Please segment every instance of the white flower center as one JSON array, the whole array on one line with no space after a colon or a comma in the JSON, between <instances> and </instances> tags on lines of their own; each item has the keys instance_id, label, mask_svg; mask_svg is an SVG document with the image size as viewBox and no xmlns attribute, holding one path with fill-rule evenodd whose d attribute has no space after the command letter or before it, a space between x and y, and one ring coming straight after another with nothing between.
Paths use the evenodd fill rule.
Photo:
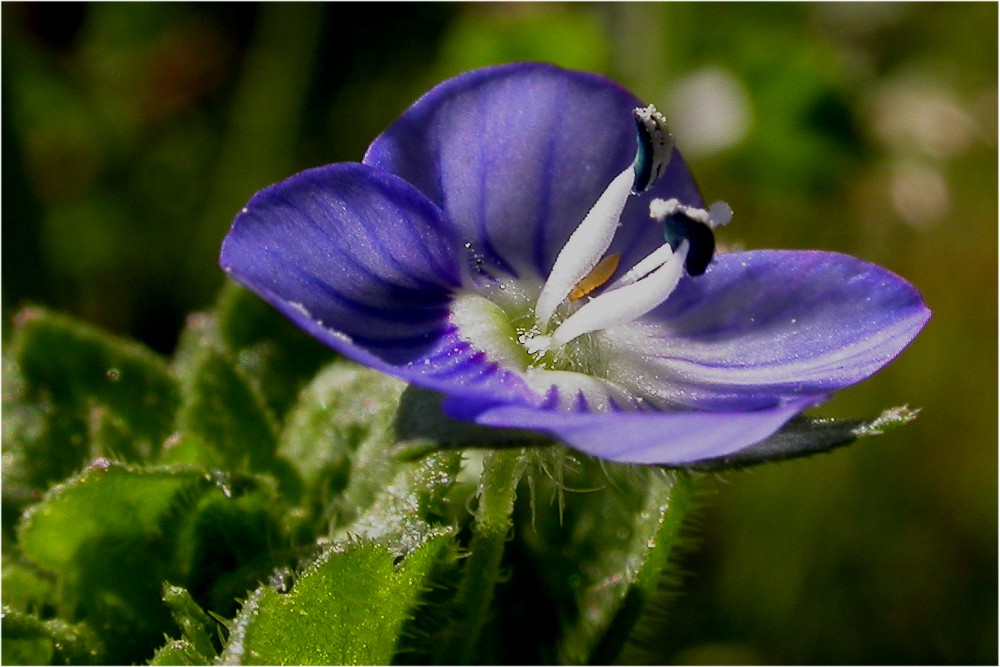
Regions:
<instances>
[{"instance_id":1,"label":"white flower center","mask_svg":"<svg viewBox=\"0 0 1000 667\"><path fill-rule=\"evenodd\" d=\"M545 370L549 382L553 373L573 372L601 376L600 344L590 341L588 335L635 321L667 300L685 273L695 276L703 273L714 252L714 228L728 223L733 213L725 203L717 202L707 210L684 205L675 199L650 201L650 219L663 226L666 242L605 287L617 269L618 255L605 256L612 242L628 198L648 190L665 171L674 146L663 116L651 106L635 110L638 149L635 162L612 180L561 249L544 284L520 282L502 282L489 293L468 293L458 296L453 305L453 319L465 338L481 348L495 361L528 374Z\"/></svg>"}]
</instances>

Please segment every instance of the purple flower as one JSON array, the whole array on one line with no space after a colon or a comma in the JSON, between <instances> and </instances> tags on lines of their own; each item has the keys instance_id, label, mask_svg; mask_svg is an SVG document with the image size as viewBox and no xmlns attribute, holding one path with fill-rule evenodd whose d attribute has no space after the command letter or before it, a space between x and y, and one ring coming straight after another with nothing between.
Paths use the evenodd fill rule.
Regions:
<instances>
[{"instance_id":1,"label":"purple flower","mask_svg":"<svg viewBox=\"0 0 1000 667\"><path fill-rule=\"evenodd\" d=\"M538 430L593 456L618 461L677 465L730 455L770 436L795 415L883 368L916 336L930 315L918 292L903 279L879 267L845 255L826 252L752 251L714 254L713 229L730 217L724 203L707 209L659 114L622 88L601 77L541 64L513 64L468 72L439 85L419 99L371 145L362 163L339 163L305 171L257 193L237 217L221 251L222 268L306 330L347 357L411 383L444 394L443 410L450 416L484 425Z\"/></svg>"}]
</instances>

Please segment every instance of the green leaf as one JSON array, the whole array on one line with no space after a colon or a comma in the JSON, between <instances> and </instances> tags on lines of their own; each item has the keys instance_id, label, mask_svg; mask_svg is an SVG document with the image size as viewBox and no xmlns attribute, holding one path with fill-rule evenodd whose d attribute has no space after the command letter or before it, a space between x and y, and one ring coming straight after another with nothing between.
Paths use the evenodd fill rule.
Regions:
<instances>
[{"instance_id":1,"label":"green leaf","mask_svg":"<svg viewBox=\"0 0 1000 667\"><path fill-rule=\"evenodd\" d=\"M322 525L332 522L337 528L351 524L393 480L399 465L390 454L394 439L392 423L404 384L385 375L348 361L336 361L320 372L301 394L298 404L290 411L280 438L279 453L295 467L308 490L307 506L321 515L317 521Z\"/></svg>"},{"instance_id":2,"label":"green leaf","mask_svg":"<svg viewBox=\"0 0 1000 667\"><path fill-rule=\"evenodd\" d=\"M196 371L196 367L205 348L212 348L220 352L227 352L234 357L232 350L228 349L221 337L216 316L208 313L194 313L187 316L185 325L180 334L171 363L172 370L179 379L180 385L189 385L194 381L193 377Z\"/></svg>"},{"instance_id":3,"label":"green leaf","mask_svg":"<svg viewBox=\"0 0 1000 667\"><path fill-rule=\"evenodd\" d=\"M770 462L804 457L826 452L852 443L860 438L877 435L914 421L920 410L912 410L905 406L886 409L877 418L847 420L798 417L792 420L774 435L760 443L726 456L694 462L683 467L697 470L714 471L743 468Z\"/></svg>"},{"instance_id":4,"label":"green leaf","mask_svg":"<svg viewBox=\"0 0 1000 667\"><path fill-rule=\"evenodd\" d=\"M227 281L220 295L216 309L218 321L219 339L224 346L238 361L238 368L250 378L273 412L280 417L291 407L303 386L317 373L320 367L337 356L333 351L302 331L257 295L231 281Z\"/></svg>"},{"instance_id":5,"label":"green leaf","mask_svg":"<svg viewBox=\"0 0 1000 667\"><path fill-rule=\"evenodd\" d=\"M230 661L298 662L326 664L348 662L385 662L389 659L418 596L441 563L454 561L454 550L441 547L450 543L452 517L448 498L463 458L459 451L441 451L417 461L401 462L389 454L393 441L393 420L404 384L348 361L336 361L318 374L300 396L299 402L289 413L280 440L279 453L293 463L305 483L318 531L333 526L334 553L328 553L297 580L290 594L283 594L275 587L261 587L246 603L222 659ZM272 606L282 625L254 631L260 619L267 617ZM301 631L288 625L294 621L309 625ZM393 561L410 563L394 573ZM378 623L370 628L364 625L369 617ZM300 635L306 644L291 646ZM373 644L369 632L381 638ZM411 580L402 575L408 572L417 578Z\"/></svg>"},{"instance_id":6,"label":"green leaf","mask_svg":"<svg viewBox=\"0 0 1000 667\"><path fill-rule=\"evenodd\" d=\"M215 492L202 494L162 520L173 534L174 556L173 580L184 586L202 606L230 617L236 610L236 601L254 588L277 567L292 563L296 555L291 549L285 523L289 508L269 478L215 475Z\"/></svg>"},{"instance_id":7,"label":"green leaf","mask_svg":"<svg viewBox=\"0 0 1000 667\"><path fill-rule=\"evenodd\" d=\"M128 424L117 414L101 406L90 409L88 416L88 430L90 445L90 455L95 458L100 457L124 461L148 461L154 456L148 442L135 439L132 435Z\"/></svg>"},{"instance_id":8,"label":"green leaf","mask_svg":"<svg viewBox=\"0 0 1000 667\"><path fill-rule=\"evenodd\" d=\"M330 548L299 577L290 592L283 593L270 586L262 586L251 595L233 624L229 641L222 655L223 664L389 664L405 621L412 615L432 566L451 538L440 534L412 551L400 562L385 546L364 542Z\"/></svg>"},{"instance_id":9,"label":"green leaf","mask_svg":"<svg viewBox=\"0 0 1000 667\"><path fill-rule=\"evenodd\" d=\"M39 615L48 607L54 607L57 601L54 578L25 563L12 545L16 542L12 539L6 542L2 570L2 584L3 606Z\"/></svg>"},{"instance_id":10,"label":"green leaf","mask_svg":"<svg viewBox=\"0 0 1000 667\"><path fill-rule=\"evenodd\" d=\"M159 518L168 511L178 494L210 483L202 472L190 469L157 468L153 469L136 468L97 459L84 473L53 488L40 503L34 506L24 515L18 532L20 545L26 557L38 564L53 571L63 571L77 562L86 551L93 550L95 541L105 541L108 535L141 535L153 540L160 531Z\"/></svg>"},{"instance_id":11,"label":"green leaf","mask_svg":"<svg viewBox=\"0 0 1000 667\"><path fill-rule=\"evenodd\" d=\"M138 662L150 657L151 648L177 625L192 648L210 659L216 652L210 640L215 627L194 601L220 613L236 613L235 600L253 588L277 566L291 560L286 534L279 523L286 507L276 499L275 487L255 478L206 474L196 469L177 467L139 468L98 460L84 473L52 489L43 500L25 514L17 532L25 561L51 574L60 593L54 610L62 619L86 619L109 652L101 658L108 663ZM163 592L163 581L178 582L183 588L169 587Z\"/></svg>"},{"instance_id":12,"label":"green leaf","mask_svg":"<svg viewBox=\"0 0 1000 667\"><path fill-rule=\"evenodd\" d=\"M179 398L177 382L162 359L141 345L112 336L94 327L39 309L26 309L18 315L8 363L5 367L4 412L14 422L5 431L5 452L14 459L14 475L8 475L5 464L5 479L39 489L76 471L94 454L90 444L91 412L96 409L104 411L120 433L114 439L121 455L140 458L157 451L172 429Z\"/></svg>"},{"instance_id":13,"label":"green leaf","mask_svg":"<svg viewBox=\"0 0 1000 667\"><path fill-rule=\"evenodd\" d=\"M391 482L364 513L334 536L343 540L355 537L379 543L399 555L407 554L441 532L431 527L445 515L444 503L461 465L461 455L457 452L439 452L418 462L403 465Z\"/></svg>"},{"instance_id":14,"label":"green leaf","mask_svg":"<svg viewBox=\"0 0 1000 667\"><path fill-rule=\"evenodd\" d=\"M205 345L198 350L184 379L183 403L176 422L182 439L165 453L165 460L198 463L208 468L230 471L270 471L273 462L276 446L276 426L272 416L262 400L228 356L212 345Z\"/></svg>"},{"instance_id":15,"label":"green leaf","mask_svg":"<svg viewBox=\"0 0 1000 667\"><path fill-rule=\"evenodd\" d=\"M85 624L71 624L58 619L41 620L36 616L4 606L3 611L2 651L4 664L100 664L103 648L95 633Z\"/></svg>"},{"instance_id":16,"label":"green leaf","mask_svg":"<svg viewBox=\"0 0 1000 667\"><path fill-rule=\"evenodd\" d=\"M233 349L224 339L216 317L206 314L196 314L189 317L172 364L185 390L178 420L178 431L165 447L163 461L173 463L190 463L229 472L257 472L270 474L280 482L283 495L296 499L301 493L301 482L289 462L276 457L277 419L266 399L266 386L271 381L261 378L259 369L246 362L248 351Z\"/></svg>"},{"instance_id":17,"label":"green leaf","mask_svg":"<svg viewBox=\"0 0 1000 667\"><path fill-rule=\"evenodd\" d=\"M136 435L157 443L170 433L178 400L177 384L163 359L140 344L108 334L94 327L64 316L37 309L22 311L17 320L13 355L23 376L26 390L32 396L45 391L57 404L68 400L85 406L92 400L105 405L124 419Z\"/></svg>"},{"instance_id":18,"label":"green leaf","mask_svg":"<svg viewBox=\"0 0 1000 667\"><path fill-rule=\"evenodd\" d=\"M159 599L160 582L170 576L171 540L161 531L160 519L180 497L210 483L199 473L188 471L140 471L102 461L95 462L85 473L53 488L42 501L25 513L17 535L25 558L54 575L60 592L56 613L69 621L85 619L100 637L107 652L98 659L108 663L128 663L147 659L150 648L170 627L170 619Z\"/></svg>"}]
</instances>

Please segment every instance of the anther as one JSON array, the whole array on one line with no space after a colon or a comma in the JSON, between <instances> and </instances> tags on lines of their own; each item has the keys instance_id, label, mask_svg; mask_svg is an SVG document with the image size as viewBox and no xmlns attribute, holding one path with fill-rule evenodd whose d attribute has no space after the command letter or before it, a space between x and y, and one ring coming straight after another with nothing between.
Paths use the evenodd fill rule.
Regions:
<instances>
[{"instance_id":1,"label":"anther","mask_svg":"<svg viewBox=\"0 0 1000 667\"><path fill-rule=\"evenodd\" d=\"M633 177L630 168L625 168L609 185L568 240L558 255L536 303L535 311L536 323L540 329L545 329L556 309L579 283L596 267L612 241L628 196Z\"/></svg>"},{"instance_id":2,"label":"anther","mask_svg":"<svg viewBox=\"0 0 1000 667\"><path fill-rule=\"evenodd\" d=\"M617 269L617 258L602 258L612 242L628 197L648 190L665 172L673 151L674 143L665 118L653 105L633 110L637 133L637 152L633 163L614 178L567 241L557 257L535 305L535 325L539 331L546 331L557 308L567 300L572 301L581 299L606 283ZM630 285L661 268L667 258L662 258L657 265L644 266L641 273L630 277Z\"/></svg>"},{"instance_id":3,"label":"anther","mask_svg":"<svg viewBox=\"0 0 1000 667\"><path fill-rule=\"evenodd\" d=\"M620 253L614 253L601 260L589 274L581 280L571 292L568 297L570 301L576 301L588 295L605 284L612 276L617 269L620 258Z\"/></svg>"},{"instance_id":4,"label":"anther","mask_svg":"<svg viewBox=\"0 0 1000 667\"><path fill-rule=\"evenodd\" d=\"M634 114L637 130L637 154L633 165L635 176L632 192L636 194L646 191L660 178L669 164L674 146L674 140L669 130L665 116L654 108L653 104L643 108L635 108Z\"/></svg>"},{"instance_id":5,"label":"anther","mask_svg":"<svg viewBox=\"0 0 1000 667\"><path fill-rule=\"evenodd\" d=\"M665 240L673 250L677 249L683 241L688 241L689 249L685 262L685 269L690 276L703 275L714 256L715 247L714 228L729 222L733 213L725 202L717 202L708 210L682 205L675 199L666 200L658 199L650 203L650 216L663 224Z\"/></svg>"},{"instance_id":6,"label":"anther","mask_svg":"<svg viewBox=\"0 0 1000 667\"><path fill-rule=\"evenodd\" d=\"M683 269L688 250L688 244L682 241L676 252L665 262L642 278L628 285L605 292L587 303L563 322L553 333L549 345L556 349L584 334L628 323L643 315L667 300L683 275Z\"/></svg>"}]
</instances>

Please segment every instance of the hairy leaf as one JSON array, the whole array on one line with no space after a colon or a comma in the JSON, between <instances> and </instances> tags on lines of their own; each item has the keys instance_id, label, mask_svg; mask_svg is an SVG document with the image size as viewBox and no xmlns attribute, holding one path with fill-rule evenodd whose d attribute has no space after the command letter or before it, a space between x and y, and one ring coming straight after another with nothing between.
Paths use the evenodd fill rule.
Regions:
<instances>
[{"instance_id":1,"label":"hairy leaf","mask_svg":"<svg viewBox=\"0 0 1000 667\"><path fill-rule=\"evenodd\" d=\"M93 631L85 624L71 624L58 619L42 620L36 616L4 606L3 614L2 652L4 664L63 664L67 665L98 664L102 663L103 646Z\"/></svg>"},{"instance_id":2,"label":"hairy leaf","mask_svg":"<svg viewBox=\"0 0 1000 667\"><path fill-rule=\"evenodd\" d=\"M60 593L53 611L67 621L86 619L108 652L99 659L113 664L147 660L164 634L171 631L183 600L165 605L162 600L163 581L174 581L228 614L235 611L231 600L257 585L283 556L281 548L286 541L274 516L281 510L272 492L251 479L214 476L190 467L134 467L98 459L84 472L55 487L25 514L18 528L19 547L24 560L53 578ZM186 607L187 616L199 620L192 607ZM207 650L200 640L196 650Z\"/></svg>"},{"instance_id":3,"label":"hairy leaf","mask_svg":"<svg viewBox=\"0 0 1000 667\"><path fill-rule=\"evenodd\" d=\"M22 311L16 319L16 328L5 370L4 412L11 420L4 432L4 447L13 464L9 473L5 464L4 479L39 489L80 469L88 459L96 455L117 456L138 462L156 453L171 431L179 401L178 384L164 360L140 344L115 337L94 327L47 311L33 308ZM99 438L92 438L91 429L100 431Z\"/></svg>"},{"instance_id":4,"label":"hairy leaf","mask_svg":"<svg viewBox=\"0 0 1000 667\"><path fill-rule=\"evenodd\" d=\"M210 663L200 652L198 652L190 641L183 639L181 640L170 640L158 649L148 664L168 666L175 665L205 665Z\"/></svg>"},{"instance_id":5,"label":"hairy leaf","mask_svg":"<svg viewBox=\"0 0 1000 667\"><path fill-rule=\"evenodd\" d=\"M276 425L267 407L227 356L212 346L204 346L198 353L194 360L189 374L185 377L183 402L178 417L178 429L182 438L180 444L166 453L167 460L199 463L210 469L219 469L233 472L269 470L273 461L276 445Z\"/></svg>"},{"instance_id":6,"label":"hairy leaf","mask_svg":"<svg viewBox=\"0 0 1000 667\"><path fill-rule=\"evenodd\" d=\"M313 511L322 514L319 520L324 525L329 522L338 527L350 525L392 483L398 464L389 453L393 443L392 422L404 384L377 372L347 361L336 361L321 371L301 394L299 401L289 414L280 438L279 453L295 467L309 491L307 501Z\"/></svg>"},{"instance_id":7,"label":"hairy leaf","mask_svg":"<svg viewBox=\"0 0 1000 667\"><path fill-rule=\"evenodd\" d=\"M370 542L361 542L329 549L297 579L290 592L284 593L269 585L263 586L253 593L234 622L229 641L222 655L223 664L389 664L404 623L413 613L429 572L439 554L449 543L448 535L439 535L416 548L401 560L384 547Z\"/></svg>"},{"instance_id":8,"label":"hairy leaf","mask_svg":"<svg viewBox=\"0 0 1000 667\"><path fill-rule=\"evenodd\" d=\"M336 356L334 352L300 330L258 296L229 280L222 291L216 307L220 343L238 360L239 369L249 377L272 411L280 417L291 407L301 389L316 373L323 363L327 363Z\"/></svg>"}]
</instances>

